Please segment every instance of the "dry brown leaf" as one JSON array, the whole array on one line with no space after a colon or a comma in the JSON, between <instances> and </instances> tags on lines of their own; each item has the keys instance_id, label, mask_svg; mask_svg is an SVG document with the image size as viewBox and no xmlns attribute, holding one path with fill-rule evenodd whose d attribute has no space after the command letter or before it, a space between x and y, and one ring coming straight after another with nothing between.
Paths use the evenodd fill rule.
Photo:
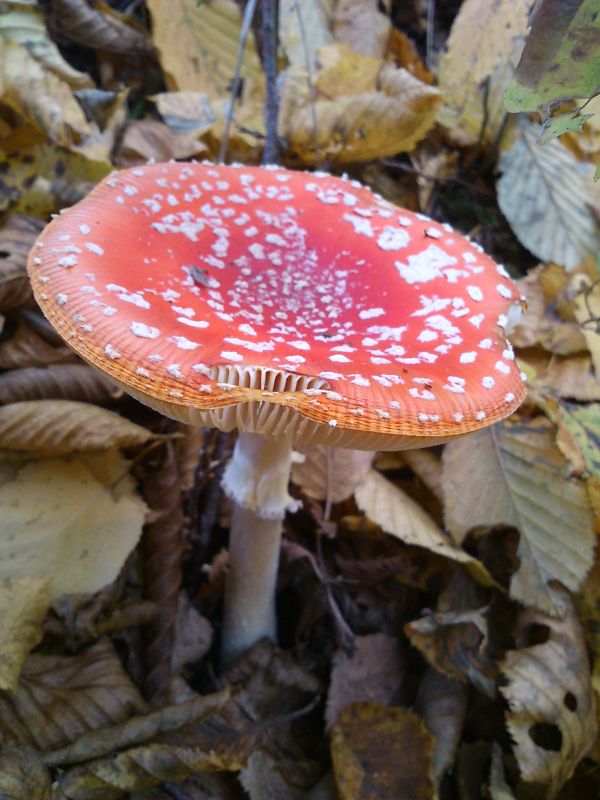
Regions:
<instances>
[{"instance_id":1,"label":"dry brown leaf","mask_svg":"<svg viewBox=\"0 0 600 800\"><path fill-rule=\"evenodd\" d=\"M344 43L357 53L382 59L386 54L391 28L391 19L379 10L379 3L375 0L337 0L332 21L333 39L338 43Z\"/></svg>"},{"instance_id":2,"label":"dry brown leaf","mask_svg":"<svg viewBox=\"0 0 600 800\"><path fill-rule=\"evenodd\" d=\"M499 164L501 175L497 183L498 204L520 242L540 259L558 263L570 271L574 270L586 256L594 255L600 247L600 229L594 209L596 205L591 174L584 172L575 157L557 139L544 144L539 143L540 126L532 123L523 123L520 128L520 135L513 146L503 152Z\"/></svg>"},{"instance_id":3,"label":"dry brown leaf","mask_svg":"<svg viewBox=\"0 0 600 800\"><path fill-rule=\"evenodd\" d=\"M448 128L453 139L460 145L473 145L479 140L485 122L484 140L491 144L499 132L506 114L504 107L504 91L510 80L524 44L527 29L530 0L497 0L491 4L488 0L465 0L455 18L447 44L447 50L440 61L439 82L444 98L438 114L438 121Z\"/></svg>"},{"instance_id":4,"label":"dry brown leaf","mask_svg":"<svg viewBox=\"0 0 600 800\"><path fill-rule=\"evenodd\" d=\"M426 729L423 721L409 709L396 707L390 708L369 703L356 703L344 710L332 731L331 747L335 778L340 800L380 800L385 797L397 800L431 800L434 786L432 774L433 737Z\"/></svg>"},{"instance_id":5,"label":"dry brown leaf","mask_svg":"<svg viewBox=\"0 0 600 800\"><path fill-rule=\"evenodd\" d=\"M576 275L571 285L576 293L574 300L575 308L575 315L586 341L587 346L591 354L595 372L597 379L600 381L600 283L597 279L593 284L583 275Z\"/></svg>"},{"instance_id":6,"label":"dry brown leaf","mask_svg":"<svg viewBox=\"0 0 600 800\"><path fill-rule=\"evenodd\" d=\"M47 580L43 578L32 578L27 577L18 579L5 578L0 580L0 690L15 691L22 666L30 651L41 639L43 634L42 627L43 620L50 605L50 594Z\"/></svg>"},{"instance_id":7,"label":"dry brown leaf","mask_svg":"<svg viewBox=\"0 0 600 800\"><path fill-rule=\"evenodd\" d=\"M552 427L543 417L528 424L501 423L448 444L443 454L446 525L456 540L461 541L468 530L479 525L505 524L516 528L520 534L517 556L521 564L511 579L510 595L525 605L536 607L552 613L561 613L560 607L555 607L556 594L552 592L549 583L556 579L573 591L580 585L592 563L595 540L591 510L584 483L567 475L567 462L554 445Z\"/></svg>"},{"instance_id":8,"label":"dry brown leaf","mask_svg":"<svg viewBox=\"0 0 600 800\"><path fill-rule=\"evenodd\" d=\"M0 342L0 369L11 369L25 367L39 367L57 363L72 362L77 360L72 350L65 345L53 346L40 336L27 324L21 319L12 333Z\"/></svg>"},{"instance_id":9,"label":"dry brown leaf","mask_svg":"<svg viewBox=\"0 0 600 800\"><path fill-rule=\"evenodd\" d=\"M28 253L43 227L43 220L16 214L8 217L0 232L0 311L4 312L25 304L31 297L31 290L27 276L26 267Z\"/></svg>"},{"instance_id":10,"label":"dry brown leaf","mask_svg":"<svg viewBox=\"0 0 600 800\"><path fill-rule=\"evenodd\" d=\"M586 402L600 401L600 383L595 376L590 355L572 355L567 358L552 356L546 353L539 353L527 353L526 359L522 359L523 365L535 369L535 378L531 384L532 390L552 390L560 397Z\"/></svg>"},{"instance_id":11,"label":"dry brown leaf","mask_svg":"<svg viewBox=\"0 0 600 800\"><path fill-rule=\"evenodd\" d=\"M307 496L320 500L328 500L334 503L340 502L352 496L356 486L370 469L375 455L371 452L329 447L322 445L314 445L304 451L304 461L294 461L292 468L292 479Z\"/></svg>"},{"instance_id":12,"label":"dry brown leaf","mask_svg":"<svg viewBox=\"0 0 600 800\"><path fill-rule=\"evenodd\" d=\"M116 163L121 167L127 167L146 162L153 159L161 161L167 161L175 159L184 159L202 155L207 152L207 145L198 139L198 133L193 130L191 132L175 134L166 123L152 119L143 119L129 123L124 134L115 157Z\"/></svg>"},{"instance_id":13,"label":"dry brown leaf","mask_svg":"<svg viewBox=\"0 0 600 800\"><path fill-rule=\"evenodd\" d=\"M83 0L54 0L50 21L54 32L60 37L89 48L124 56L138 56L152 53L152 43L148 35L144 30L134 27L116 12L108 13L99 9L92 8Z\"/></svg>"},{"instance_id":14,"label":"dry brown leaf","mask_svg":"<svg viewBox=\"0 0 600 800\"><path fill-rule=\"evenodd\" d=\"M211 128L216 120L210 101L207 95L201 92L189 91L182 91L178 92L166 92L155 95L151 98L163 120L174 134L194 132L199 136Z\"/></svg>"},{"instance_id":15,"label":"dry brown leaf","mask_svg":"<svg viewBox=\"0 0 600 800\"><path fill-rule=\"evenodd\" d=\"M147 4L152 16L154 42L160 53L161 61L169 89L187 90L204 92L211 98L229 99L230 89L234 74L238 48L241 22L241 13L234 0L213 0L209 3L199 3L194 0L182 0L175 4L170 0L148 0ZM255 48L253 37L249 37L244 53L241 74L244 98L254 94L262 95L263 80L261 63Z\"/></svg>"},{"instance_id":16,"label":"dry brown leaf","mask_svg":"<svg viewBox=\"0 0 600 800\"><path fill-rule=\"evenodd\" d=\"M90 404L66 400L36 400L14 403L0 408L0 449L32 452L37 454L62 455L84 451L104 450L114 447L129 447L142 445L153 437L150 431L112 412Z\"/></svg>"},{"instance_id":17,"label":"dry brown leaf","mask_svg":"<svg viewBox=\"0 0 600 800\"><path fill-rule=\"evenodd\" d=\"M510 708L506 715L508 729L515 744L513 749L523 780L546 788L544 796L550 800L556 796L579 762L592 746L596 732L596 722L589 663L582 632L570 599L566 591L555 589L562 597L553 605L562 607L565 613L563 619L555 619L530 609L523 612L518 620L517 639L518 649L509 651L500 666L507 682L500 689ZM546 638L536 644L542 634Z\"/></svg>"},{"instance_id":18,"label":"dry brown leaf","mask_svg":"<svg viewBox=\"0 0 600 800\"><path fill-rule=\"evenodd\" d=\"M423 718L429 730L434 736L433 772L438 786L447 770L454 762L458 745L460 741L467 707L468 690L465 686L430 667L421 682L415 705L416 710Z\"/></svg>"},{"instance_id":19,"label":"dry brown leaf","mask_svg":"<svg viewBox=\"0 0 600 800\"><path fill-rule=\"evenodd\" d=\"M331 728L336 722L341 713L347 706L360 701L377 703L383 706L393 703L406 676L405 672L407 668L406 660L398 639L383 633L376 633L363 636L357 636L354 640L354 651L350 656L341 650L336 651L332 661L332 668L325 715L327 727Z\"/></svg>"},{"instance_id":20,"label":"dry brown leaf","mask_svg":"<svg viewBox=\"0 0 600 800\"><path fill-rule=\"evenodd\" d=\"M24 667L15 695L1 693L0 698L0 727L5 741L34 747L39 750L49 750L70 744L87 732L125 721L133 714L146 712L147 708L138 691L123 669L113 646L108 639L102 639L76 656L67 656L36 654L30 655Z\"/></svg>"},{"instance_id":21,"label":"dry brown leaf","mask_svg":"<svg viewBox=\"0 0 600 800\"><path fill-rule=\"evenodd\" d=\"M0 536L0 576L6 578L37 576L48 580L53 598L66 593L96 591L116 578L127 557L139 540L147 507L135 492L133 480L127 475L130 464L113 451L105 452L70 460L48 459L23 465L6 463L0 466L0 507L4 508Z\"/></svg>"},{"instance_id":22,"label":"dry brown leaf","mask_svg":"<svg viewBox=\"0 0 600 800\"><path fill-rule=\"evenodd\" d=\"M100 404L108 403L122 396L123 390L98 371L84 364L59 364L41 368L31 367L13 370L0 374L0 405L39 399L63 399Z\"/></svg>"},{"instance_id":23,"label":"dry brown leaf","mask_svg":"<svg viewBox=\"0 0 600 800\"><path fill-rule=\"evenodd\" d=\"M315 77L315 98L309 86L306 72L298 67L290 67L283 77L279 123L279 133L285 139L289 155L308 165L327 159L339 164L368 160L412 150L434 124L436 108L440 98L438 90L419 81L404 69L398 69L391 64L353 53L345 44L322 47L318 54L323 67Z\"/></svg>"},{"instance_id":24,"label":"dry brown leaf","mask_svg":"<svg viewBox=\"0 0 600 800\"><path fill-rule=\"evenodd\" d=\"M408 544L423 547L437 554L463 564L475 573L481 581L490 583L491 579L482 565L476 560L451 542L426 511L404 492L374 470L370 470L357 487L355 491L355 499L359 508L385 531Z\"/></svg>"},{"instance_id":25,"label":"dry brown leaf","mask_svg":"<svg viewBox=\"0 0 600 800\"><path fill-rule=\"evenodd\" d=\"M241 784L251 800L305 800L307 791L315 782L320 775L322 770L317 762L301 758L293 759L280 752L271 752L266 748L261 748L256 750L251 754L245 767L240 773L239 778Z\"/></svg>"},{"instance_id":26,"label":"dry brown leaf","mask_svg":"<svg viewBox=\"0 0 600 800\"><path fill-rule=\"evenodd\" d=\"M417 78L427 84L433 84L437 81L434 76L426 66L421 58L417 49L414 43L405 32L393 26L388 46L388 52L392 56L397 66L405 68L407 70Z\"/></svg>"},{"instance_id":27,"label":"dry brown leaf","mask_svg":"<svg viewBox=\"0 0 600 800\"><path fill-rule=\"evenodd\" d=\"M49 800L51 795L51 787L50 776L39 755L32 749L19 747L3 746L0 752L0 796L9 800Z\"/></svg>"},{"instance_id":28,"label":"dry brown leaf","mask_svg":"<svg viewBox=\"0 0 600 800\"><path fill-rule=\"evenodd\" d=\"M441 499L443 495L442 488L442 465L440 456L429 449L425 448L421 449L404 451L400 453L401 458L429 489L434 494L436 498Z\"/></svg>"}]
</instances>

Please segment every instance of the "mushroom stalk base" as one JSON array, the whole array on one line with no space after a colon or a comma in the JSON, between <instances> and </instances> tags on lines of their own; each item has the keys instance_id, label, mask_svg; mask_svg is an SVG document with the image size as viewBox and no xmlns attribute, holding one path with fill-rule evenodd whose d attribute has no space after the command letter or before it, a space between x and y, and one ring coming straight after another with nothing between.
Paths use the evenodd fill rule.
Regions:
<instances>
[{"instance_id":1,"label":"mushroom stalk base","mask_svg":"<svg viewBox=\"0 0 600 800\"><path fill-rule=\"evenodd\" d=\"M225 472L222 486L233 502L229 547L229 572L226 580L221 659L224 667L260 639L264 637L276 640L275 596L283 518L287 510L295 510L297 506L287 492L292 455L291 442L284 438L265 437L257 434L241 433L236 444L232 459Z\"/></svg>"}]
</instances>

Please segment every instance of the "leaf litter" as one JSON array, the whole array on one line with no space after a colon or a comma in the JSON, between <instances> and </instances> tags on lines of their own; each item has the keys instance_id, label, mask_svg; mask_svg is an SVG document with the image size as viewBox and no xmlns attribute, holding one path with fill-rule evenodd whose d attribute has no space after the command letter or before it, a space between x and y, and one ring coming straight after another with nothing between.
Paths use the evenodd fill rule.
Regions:
<instances>
[{"instance_id":1,"label":"leaf litter","mask_svg":"<svg viewBox=\"0 0 600 800\"><path fill-rule=\"evenodd\" d=\"M48 216L80 200L110 169L158 160L227 157L257 164L265 144L265 84L258 22L242 57L238 97L231 98L241 27L240 9L233 0L127 3L60 0L45 15L43 3L9 1L0 20L0 465L0 643L0 793L17 798L192 798L322 800L510 798L591 796L600 789L598 719L600 686L598 521L600 494L598 241L598 195L590 176L600 153L596 107L557 106L554 99L587 94L596 56L583 48L583 78L574 82L567 57L573 12L562 0L544 0L531 21L527 2L439 4L434 17L421 14L426 3L280 1L278 134L283 164L348 172L395 201L454 224L487 244L520 282L529 306L513 335L522 367L530 379L530 397L513 419L430 451L374 455L313 446L294 465L292 489L303 510L287 518L278 587L279 647L262 641L223 673L217 655L230 509L218 484L234 440L174 425L130 399L71 353L35 308L24 269L28 251ZM564 14L552 34L559 48L535 63L531 59L555 10ZM526 120L509 114L514 105L540 106L540 98L555 105L552 119L534 111ZM232 103L234 113L227 143L223 140Z\"/></svg>"}]
</instances>

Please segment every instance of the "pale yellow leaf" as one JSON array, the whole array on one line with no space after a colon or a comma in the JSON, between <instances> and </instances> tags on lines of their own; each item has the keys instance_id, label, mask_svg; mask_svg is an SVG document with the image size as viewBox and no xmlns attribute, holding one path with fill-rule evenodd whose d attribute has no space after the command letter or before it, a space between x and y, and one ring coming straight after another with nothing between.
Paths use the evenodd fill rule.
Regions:
<instances>
[{"instance_id":1,"label":"pale yellow leaf","mask_svg":"<svg viewBox=\"0 0 600 800\"><path fill-rule=\"evenodd\" d=\"M356 486L370 469L375 455L371 452L330 447L323 445L312 445L303 452L304 460L295 462L292 467L292 479L307 496L320 500L328 500L334 503L341 502L352 495Z\"/></svg>"},{"instance_id":2,"label":"pale yellow leaf","mask_svg":"<svg viewBox=\"0 0 600 800\"><path fill-rule=\"evenodd\" d=\"M332 45L321 48L319 55L325 66L315 77L314 92L310 88L306 72L298 67L291 67L284 73L278 131L287 144L288 154L304 163L313 165L325 159L340 164L358 161L366 161L413 149L435 123L436 108L440 98L439 90L420 81L405 70L396 68L393 64L356 54L344 45Z\"/></svg>"},{"instance_id":3,"label":"pale yellow leaf","mask_svg":"<svg viewBox=\"0 0 600 800\"><path fill-rule=\"evenodd\" d=\"M525 605L530 605L555 614L560 612L549 584L553 580L558 580L573 591L579 587L592 563L595 540L592 515L584 483L568 476L567 462L554 445L552 427L542 418L528 424L501 423L447 444L443 456L443 481L446 525L456 540L460 541L469 529L479 525L505 524L517 528L520 534L518 551L519 567L511 580L510 595Z\"/></svg>"},{"instance_id":4,"label":"pale yellow leaf","mask_svg":"<svg viewBox=\"0 0 600 800\"><path fill-rule=\"evenodd\" d=\"M576 158L557 140L542 144L537 141L540 131L539 126L529 123L521 125L521 134L514 145L501 154L499 167L502 174L497 183L498 202L503 213L520 242L535 255L545 261L554 261L569 270L575 269L587 255L595 255L600 246L600 230L594 210L594 192L591 174L582 171Z\"/></svg>"},{"instance_id":5,"label":"pale yellow leaf","mask_svg":"<svg viewBox=\"0 0 600 800\"><path fill-rule=\"evenodd\" d=\"M279 17L279 38L284 51L290 64L298 65L302 68L313 68L316 62L317 52L321 46L332 42L332 35L330 31L328 15L321 0L280 0Z\"/></svg>"},{"instance_id":6,"label":"pale yellow leaf","mask_svg":"<svg viewBox=\"0 0 600 800\"><path fill-rule=\"evenodd\" d=\"M19 579L5 578L0 579L0 689L14 691L24 662L31 649L41 641L43 635L42 624L50 604L49 581L42 577L24 577Z\"/></svg>"},{"instance_id":7,"label":"pale yellow leaf","mask_svg":"<svg viewBox=\"0 0 600 800\"><path fill-rule=\"evenodd\" d=\"M0 531L0 578L35 576L49 580L53 598L66 593L94 592L115 579L125 560L139 539L147 507L135 492L132 480L126 477L129 464L113 450L97 455L69 460L49 459L18 466L5 464L0 473L0 506L2 510L2 523Z\"/></svg>"},{"instance_id":8,"label":"pale yellow leaf","mask_svg":"<svg viewBox=\"0 0 600 800\"><path fill-rule=\"evenodd\" d=\"M518 62L526 37L530 0L497 0L492 3L487 0L465 0L453 24L445 52L440 61L439 83L444 99L438 114L438 121L447 128L456 142L463 145L475 144L479 139L485 123L484 142L492 143L501 128L505 116L504 103L504 91L513 75L514 67Z\"/></svg>"},{"instance_id":9,"label":"pale yellow leaf","mask_svg":"<svg viewBox=\"0 0 600 800\"><path fill-rule=\"evenodd\" d=\"M450 541L426 511L408 495L376 471L370 470L355 489L355 498L357 505L370 519L378 524L383 530L408 544L423 547L439 555L467 565L483 582L489 582L489 577L480 563Z\"/></svg>"},{"instance_id":10,"label":"pale yellow leaf","mask_svg":"<svg viewBox=\"0 0 600 800\"><path fill-rule=\"evenodd\" d=\"M216 0L200 3L195 0L180 0L176 4L170 0L148 0L147 4L152 16L154 42L159 51L162 66L170 89L188 90L203 92L212 98L228 98L235 70L241 23L241 13L234 0ZM249 36L244 54L241 72L244 97L257 92L261 95L263 83L262 69L252 36Z\"/></svg>"},{"instance_id":11,"label":"pale yellow leaf","mask_svg":"<svg viewBox=\"0 0 600 800\"><path fill-rule=\"evenodd\" d=\"M500 689L509 706L506 716L508 729L514 744L514 751L522 777L526 782L545 787L544 797L552 800L573 773L577 765L593 745L596 729L596 722L589 661L582 631L568 594L562 590L554 589L560 596L553 605L564 607L564 617L558 620L530 609L523 612L518 619L516 636L518 649L509 651L500 666L507 681ZM528 633L533 630L547 632L547 640L537 643L528 640Z\"/></svg>"},{"instance_id":12,"label":"pale yellow leaf","mask_svg":"<svg viewBox=\"0 0 600 800\"><path fill-rule=\"evenodd\" d=\"M365 55L380 58L385 56L392 26L389 16L380 11L376 0L337 0L332 20L333 36L336 42L345 43L356 52Z\"/></svg>"},{"instance_id":13,"label":"pale yellow leaf","mask_svg":"<svg viewBox=\"0 0 600 800\"><path fill-rule=\"evenodd\" d=\"M576 293L574 299L575 315L585 339L592 358L596 378L600 380L600 282L596 281L592 284L585 275L577 275L573 280L573 288Z\"/></svg>"},{"instance_id":14,"label":"pale yellow leaf","mask_svg":"<svg viewBox=\"0 0 600 800\"><path fill-rule=\"evenodd\" d=\"M128 447L140 445L152 438L152 434L146 429L124 418L113 412L91 404L65 400L35 400L13 403L0 408L0 449L16 451L28 451L40 454L61 455L83 451L103 450L113 447Z\"/></svg>"}]
</instances>

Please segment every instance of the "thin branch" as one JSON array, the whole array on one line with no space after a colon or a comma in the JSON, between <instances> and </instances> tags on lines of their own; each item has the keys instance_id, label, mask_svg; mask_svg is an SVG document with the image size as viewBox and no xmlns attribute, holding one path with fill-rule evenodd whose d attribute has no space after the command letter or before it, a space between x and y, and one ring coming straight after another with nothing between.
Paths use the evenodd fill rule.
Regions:
<instances>
[{"instance_id":1,"label":"thin branch","mask_svg":"<svg viewBox=\"0 0 600 800\"><path fill-rule=\"evenodd\" d=\"M265 109L265 130L266 134L263 155L263 164L273 164L278 163L278 146L277 129L278 111L277 70L278 32L278 0L262 0L262 23L263 69L265 74L266 86Z\"/></svg>"}]
</instances>

